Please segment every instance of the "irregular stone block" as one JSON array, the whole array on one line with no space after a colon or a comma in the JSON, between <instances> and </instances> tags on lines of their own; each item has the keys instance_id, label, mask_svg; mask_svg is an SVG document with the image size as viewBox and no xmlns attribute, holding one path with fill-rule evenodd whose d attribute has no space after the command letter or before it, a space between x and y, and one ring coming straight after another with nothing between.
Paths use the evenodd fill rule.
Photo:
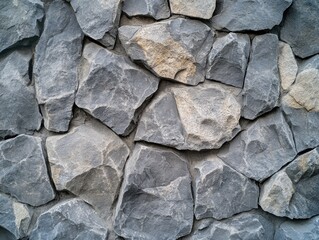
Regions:
<instances>
[{"instance_id":1,"label":"irregular stone block","mask_svg":"<svg viewBox=\"0 0 319 240\"><path fill-rule=\"evenodd\" d=\"M314 56L306 59L304 60L299 60L298 63L299 65L298 72L301 72L307 69L315 69L319 70L319 54L318 54Z\"/></svg>"},{"instance_id":2,"label":"irregular stone block","mask_svg":"<svg viewBox=\"0 0 319 240\"><path fill-rule=\"evenodd\" d=\"M206 19L210 19L213 15L216 5L216 0L199 0L193 1L173 0L169 0L172 13L177 14L179 14L192 17Z\"/></svg>"}]
</instances>

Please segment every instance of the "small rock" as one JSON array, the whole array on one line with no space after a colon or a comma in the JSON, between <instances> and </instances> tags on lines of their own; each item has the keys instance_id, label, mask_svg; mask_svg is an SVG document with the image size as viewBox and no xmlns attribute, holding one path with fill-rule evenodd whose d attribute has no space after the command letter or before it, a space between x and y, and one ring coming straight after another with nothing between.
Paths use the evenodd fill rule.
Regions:
<instances>
[{"instance_id":1,"label":"small rock","mask_svg":"<svg viewBox=\"0 0 319 240\"><path fill-rule=\"evenodd\" d=\"M198 0L194 1L194 0L189 1L177 0L169 0L172 13L177 14L179 14L191 17L206 19L210 19L213 15L213 13L215 9L216 4L216 0Z\"/></svg>"},{"instance_id":2,"label":"small rock","mask_svg":"<svg viewBox=\"0 0 319 240\"><path fill-rule=\"evenodd\" d=\"M318 54L314 56L306 59L304 60L300 60L299 63L298 61L299 65L298 71L301 72L307 69L315 69L319 70L319 54Z\"/></svg>"}]
</instances>

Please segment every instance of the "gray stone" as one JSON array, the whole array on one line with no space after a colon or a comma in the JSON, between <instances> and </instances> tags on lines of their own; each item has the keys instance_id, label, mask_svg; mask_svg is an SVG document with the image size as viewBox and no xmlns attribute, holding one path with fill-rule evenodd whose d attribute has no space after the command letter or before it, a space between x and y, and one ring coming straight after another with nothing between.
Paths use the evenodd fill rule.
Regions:
<instances>
[{"instance_id":1,"label":"gray stone","mask_svg":"<svg viewBox=\"0 0 319 240\"><path fill-rule=\"evenodd\" d=\"M104 225L105 225L103 220L99 218L95 211L87 204L81 200L77 199L72 199L65 201L61 202L56 205L40 215L38 219L35 227L31 233L30 240L37 240L41 239L52 240L61 240L68 239L85 240L90 239L99 240L103 240L107 239L107 230Z\"/></svg>"},{"instance_id":2,"label":"gray stone","mask_svg":"<svg viewBox=\"0 0 319 240\"><path fill-rule=\"evenodd\" d=\"M58 132L67 131L72 117L72 108L74 104L75 92L78 84L76 77L76 68L81 55L83 34L77 22L72 9L68 4L61 0L56 0L51 3L46 13L46 17L44 25L44 30L36 47L35 53L34 72L37 100L41 106L41 110L44 117L44 125L48 130Z\"/></svg>"},{"instance_id":3,"label":"gray stone","mask_svg":"<svg viewBox=\"0 0 319 240\"><path fill-rule=\"evenodd\" d=\"M10 194L21 202L36 206L42 205L54 199L55 198L55 194L50 182L41 144L41 138L24 135L20 135L15 138L0 142L0 191Z\"/></svg>"},{"instance_id":4,"label":"gray stone","mask_svg":"<svg viewBox=\"0 0 319 240\"><path fill-rule=\"evenodd\" d=\"M230 33L225 36L216 39L214 43L213 42L213 47L208 57L208 64L206 74L206 78L209 79L219 81L223 83L242 88L244 81L246 70L250 49L250 37L246 34L242 34Z\"/></svg>"},{"instance_id":5,"label":"gray stone","mask_svg":"<svg viewBox=\"0 0 319 240\"><path fill-rule=\"evenodd\" d=\"M206 19L210 19L213 15L216 5L216 0L191 0L187 1L181 0L169 0L172 13L177 14L179 14L191 17Z\"/></svg>"},{"instance_id":6,"label":"gray stone","mask_svg":"<svg viewBox=\"0 0 319 240\"><path fill-rule=\"evenodd\" d=\"M255 183L243 175L239 173L224 163L224 162L214 155L211 155L196 163L194 168L195 172L194 188L195 202L195 215L196 219L200 219L212 217L212 218L219 219L227 218L241 212L248 211L254 208L258 208L259 187Z\"/></svg>"},{"instance_id":7,"label":"gray stone","mask_svg":"<svg viewBox=\"0 0 319 240\"><path fill-rule=\"evenodd\" d=\"M115 232L119 235L127 239L153 240L176 239L190 233L191 231L193 219L193 201L191 189L191 178L188 169L188 164L178 153L170 149L159 147L153 147L137 144L125 167L125 173L116 209L116 213L114 225Z\"/></svg>"},{"instance_id":8,"label":"gray stone","mask_svg":"<svg viewBox=\"0 0 319 240\"><path fill-rule=\"evenodd\" d=\"M216 83L210 82L206 82L195 87L185 86L178 83L168 87L154 98L144 111L140 120L134 140L140 141L140 140L164 145L176 148L180 150L192 150L215 149L219 148L226 142L231 140L240 130L239 120L240 118L240 105L236 98L236 94L239 90Z\"/></svg>"},{"instance_id":9,"label":"gray stone","mask_svg":"<svg viewBox=\"0 0 319 240\"><path fill-rule=\"evenodd\" d=\"M168 0L138 0L140 1L132 0L125 0L123 4L123 8L122 9L124 13L131 17L136 16L144 16L151 17L157 20L168 18L170 17L170 9L168 5Z\"/></svg>"},{"instance_id":10,"label":"gray stone","mask_svg":"<svg viewBox=\"0 0 319 240\"><path fill-rule=\"evenodd\" d=\"M275 174L262 185L259 203L264 210L278 216L293 218L309 218L319 214L319 207L318 203L319 199L319 152L318 154L319 148L316 149L301 155L284 168Z\"/></svg>"},{"instance_id":11,"label":"gray stone","mask_svg":"<svg viewBox=\"0 0 319 240\"><path fill-rule=\"evenodd\" d=\"M118 134L123 135L128 135L134 128L136 122L143 107L143 103L157 90L159 81L156 77L131 62L127 57L115 54L97 45L91 43L84 46L83 59L81 68L79 89L76 95L76 105L86 111L109 127Z\"/></svg>"},{"instance_id":12,"label":"gray stone","mask_svg":"<svg viewBox=\"0 0 319 240\"><path fill-rule=\"evenodd\" d=\"M243 94L243 108L242 115L244 118L252 120L265 113L270 111L277 106L280 93L280 81L278 67L279 42L277 36L273 34L265 34L254 37L252 44L252 49L245 79Z\"/></svg>"},{"instance_id":13,"label":"gray stone","mask_svg":"<svg viewBox=\"0 0 319 240\"><path fill-rule=\"evenodd\" d=\"M115 43L117 34L121 11L121 0L71 0L71 5L74 10L78 22L81 28L85 34L93 39L98 41L106 47L113 48Z\"/></svg>"},{"instance_id":14,"label":"gray stone","mask_svg":"<svg viewBox=\"0 0 319 240\"><path fill-rule=\"evenodd\" d=\"M30 84L31 82L29 76L29 66L32 56L31 50L19 50L11 53L0 58L0 139L7 136L12 136L24 133L31 133L35 130L39 129L41 125L42 117L39 111L38 105L35 96L34 88Z\"/></svg>"},{"instance_id":15,"label":"gray stone","mask_svg":"<svg viewBox=\"0 0 319 240\"><path fill-rule=\"evenodd\" d=\"M32 39L40 35L39 23L41 22L44 15L43 4L40 0L7 0L0 2L0 52L8 48L13 47L17 45L23 45L27 44L32 43Z\"/></svg>"},{"instance_id":16,"label":"gray stone","mask_svg":"<svg viewBox=\"0 0 319 240\"><path fill-rule=\"evenodd\" d=\"M213 40L213 34L209 27L199 21L181 18L177 18L142 26L123 26L119 28L119 36L121 43L132 60L139 62L143 64L158 76L164 78L190 85L196 85L200 82L203 82L205 78L205 71L207 56L211 48Z\"/></svg>"},{"instance_id":17,"label":"gray stone","mask_svg":"<svg viewBox=\"0 0 319 240\"><path fill-rule=\"evenodd\" d=\"M256 31L270 29L279 24L282 20L284 11L292 4L292 0L254 0L250 1L244 0L217 0L216 4L217 6L213 17L211 21L214 28L219 30L240 31L251 30Z\"/></svg>"},{"instance_id":18,"label":"gray stone","mask_svg":"<svg viewBox=\"0 0 319 240\"><path fill-rule=\"evenodd\" d=\"M295 55L296 55L302 58L305 58L315 54L319 53L319 20L318 16L319 8L319 2L316 0L294 0L290 8L288 9L280 31L280 38L291 46Z\"/></svg>"},{"instance_id":19,"label":"gray stone","mask_svg":"<svg viewBox=\"0 0 319 240\"><path fill-rule=\"evenodd\" d=\"M254 179L257 181L262 181L275 173L283 166L294 159L296 155L295 145L292 133L281 111L279 109L263 117L261 117L251 124L232 141L219 152L218 156L233 168L250 178Z\"/></svg>"},{"instance_id":20,"label":"gray stone","mask_svg":"<svg viewBox=\"0 0 319 240\"><path fill-rule=\"evenodd\" d=\"M299 66L298 71L301 72L307 69L315 69L319 70L319 54L318 54L304 60L300 60L299 62Z\"/></svg>"}]
</instances>

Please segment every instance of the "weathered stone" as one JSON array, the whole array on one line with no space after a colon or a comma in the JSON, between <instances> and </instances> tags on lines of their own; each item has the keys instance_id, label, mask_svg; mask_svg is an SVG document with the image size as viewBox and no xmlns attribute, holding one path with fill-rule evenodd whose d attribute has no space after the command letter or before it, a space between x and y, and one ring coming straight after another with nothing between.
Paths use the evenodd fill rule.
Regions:
<instances>
[{"instance_id":1,"label":"weathered stone","mask_svg":"<svg viewBox=\"0 0 319 240\"><path fill-rule=\"evenodd\" d=\"M229 33L225 36L216 39L213 45L213 47L208 57L208 67L206 73L206 78L209 79L219 81L223 83L242 88L246 71L246 68L249 56L250 48L250 39L248 35L244 34Z\"/></svg>"},{"instance_id":2,"label":"weathered stone","mask_svg":"<svg viewBox=\"0 0 319 240\"><path fill-rule=\"evenodd\" d=\"M193 217L193 202L191 188L191 180L187 162L176 152L170 149L157 147L150 147L137 144L125 167L125 174L116 209L116 215L114 225L115 232L119 235L127 239L139 239L143 240L150 239L176 239L190 233L192 227Z\"/></svg>"},{"instance_id":3,"label":"weathered stone","mask_svg":"<svg viewBox=\"0 0 319 240\"><path fill-rule=\"evenodd\" d=\"M194 87L177 84L168 87L154 98L143 113L138 126L135 138L137 141L141 140L169 146L182 150L192 150L213 149L221 147L221 145L230 140L240 131L239 118L240 120L240 105L236 99L235 94L238 89L227 87L217 83L207 82Z\"/></svg>"},{"instance_id":4,"label":"weathered stone","mask_svg":"<svg viewBox=\"0 0 319 240\"><path fill-rule=\"evenodd\" d=\"M292 4L292 0L255 0L251 1L243 0L217 0L216 5L216 9L214 15L212 19L212 24L214 28L220 30L225 29L231 31L238 31L251 30L256 31L268 29L272 29L274 26L279 24L282 20L284 11Z\"/></svg>"},{"instance_id":5,"label":"weathered stone","mask_svg":"<svg viewBox=\"0 0 319 240\"><path fill-rule=\"evenodd\" d=\"M71 0L71 5L74 10L77 20L81 28L85 34L93 39L98 41L106 47L113 48L116 40L117 32L118 27L120 18L121 10L121 0Z\"/></svg>"},{"instance_id":6,"label":"weathered stone","mask_svg":"<svg viewBox=\"0 0 319 240\"><path fill-rule=\"evenodd\" d=\"M177 14L179 14L192 17L206 19L210 19L213 15L216 5L216 0L192 0L188 1L178 0L169 0L172 13Z\"/></svg>"},{"instance_id":7,"label":"weathered stone","mask_svg":"<svg viewBox=\"0 0 319 240\"><path fill-rule=\"evenodd\" d=\"M196 219L200 219L212 217L212 218L219 219L227 218L241 212L248 211L254 208L258 208L259 187L255 183L243 175L239 173L227 165L215 155L212 155L195 164L195 178L194 182L195 208L194 210Z\"/></svg>"},{"instance_id":8,"label":"weathered stone","mask_svg":"<svg viewBox=\"0 0 319 240\"><path fill-rule=\"evenodd\" d=\"M278 37L273 34L265 34L254 37L252 44L252 49L245 79L243 95L243 107L242 116L247 119L251 120L271 110L278 105L278 101L280 93L280 81L278 67L278 60L279 44Z\"/></svg>"},{"instance_id":9,"label":"weathered stone","mask_svg":"<svg viewBox=\"0 0 319 240\"><path fill-rule=\"evenodd\" d=\"M284 168L275 174L262 185L259 204L264 210L278 216L293 218L309 218L319 214L319 207L318 203L319 199L319 152L318 154L319 148L317 148L300 156Z\"/></svg>"},{"instance_id":10,"label":"weathered stone","mask_svg":"<svg viewBox=\"0 0 319 240\"><path fill-rule=\"evenodd\" d=\"M41 138L24 135L20 135L15 138L0 142L0 191L7 193L15 197L21 202L29 204L33 206L38 206L47 203L55 198L55 194L50 182L41 144Z\"/></svg>"},{"instance_id":11,"label":"weathered stone","mask_svg":"<svg viewBox=\"0 0 319 240\"><path fill-rule=\"evenodd\" d=\"M62 202L61 202L39 216L35 227L31 233L30 240L37 240L41 239L52 240L74 239L83 240L89 239L100 240L105 240L107 237L107 230L104 226L104 221L100 219L94 210L87 204L81 200L77 199L72 199Z\"/></svg>"},{"instance_id":12,"label":"weathered stone","mask_svg":"<svg viewBox=\"0 0 319 240\"><path fill-rule=\"evenodd\" d=\"M295 145L292 133L281 111L279 109L258 119L250 125L218 153L218 156L233 168L250 178L254 179L257 181L262 181L275 173L283 166L294 159L296 155Z\"/></svg>"},{"instance_id":13,"label":"weathered stone","mask_svg":"<svg viewBox=\"0 0 319 240\"><path fill-rule=\"evenodd\" d=\"M34 72L37 99L41 106L41 110L44 117L44 125L48 130L58 132L67 131L72 117L72 108L74 104L75 92L78 84L76 77L76 67L81 55L83 34L77 22L72 9L68 4L61 0L58 0L51 3L46 14L46 19L44 25L44 30L36 47L35 53Z\"/></svg>"},{"instance_id":14,"label":"weathered stone","mask_svg":"<svg viewBox=\"0 0 319 240\"><path fill-rule=\"evenodd\" d=\"M307 69L315 69L319 70L319 54L318 54L314 56L304 60L301 60L298 62L299 66L298 71L301 72Z\"/></svg>"},{"instance_id":15,"label":"weathered stone","mask_svg":"<svg viewBox=\"0 0 319 240\"><path fill-rule=\"evenodd\" d=\"M40 0L9 0L5 1L1 1L0 4L0 52L8 48L12 47L16 45L23 45L32 42L31 40L35 37L37 37L40 35L39 22L41 22L44 15L43 4Z\"/></svg>"},{"instance_id":16,"label":"weathered stone","mask_svg":"<svg viewBox=\"0 0 319 240\"><path fill-rule=\"evenodd\" d=\"M287 11L286 15L281 28L280 34L280 38L291 46L295 55L296 55L302 58L305 58L315 54L319 53L319 20L318 16L319 8L319 2L316 0L294 0L291 6Z\"/></svg>"},{"instance_id":17,"label":"weathered stone","mask_svg":"<svg viewBox=\"0 0 319 240\"><path fill-rule=\"evenodd\" d=\"M118 134L123 135L128 135L133 129L145 102L157 89L159 81L156 77L134 64L126 57L115 54L90 42L90 44L85 45L83 53L83 63L81 67L80 82L78 91L76 97L76 105L86 111L109 127Z\"/></svg>"},{"instance_id":18,"label":"weathered stone","mask_svg":"<svg viewBox=\"0 0 319 240\"><path fill-rule=\"evenodd\" d=\"M157 20L168 18L170 17L170 8L169 8L167 0L138 0L140 1L132 0L125 0L123 4L123 8L122 9L127 15L131 17L136 16L146 16L151 17Z\"/></svg>"},{"instance_id":19,"label":"weathered stone","mask_svg":"<svg viewBox=\"0 0 319 240\"><path fill-rule=\"evenodd\" d=\"M30 81L28 73L29 71L29 66L32 56L31 50L19 50L11 53L0 58L0 139L7 136L12 136L23 133L30 133L40 128L42 119L35 96L34 90L32 86L30 86Z\"/></svg>"},{"instance_id":20,"label":"weathered stone","mask_svg":"<svg viewBox=\"0 0 319 240\"><path fill-rule=\"evenodd\" d=\"M127 53L133 60L142 63L160 77L173 80L190 85L196 85L200 82L204 82L207 55L211 48L213 40L213 35L209 27L199 21L180 18L176 18L143 26L122 26L119 30L119 38Z\"/></svg>"},{"instance_id":21,"label":"weathered stone","mask_svg":"<svg viewBox=\"0 0 319 240\"><path fill-rule=\"evenodd\" d=\"M73 129L68 133L63 135L48 137L46 143L47 150L53 179L57 190L67 190L89 203L98 210L102 217L107 219L112 217L112 206L118 194L122 178L124 165L129 154L129 150L125 143L115 134L109 129L102 124L96 121L90 121Z\"/></svg>"}]
</instances>

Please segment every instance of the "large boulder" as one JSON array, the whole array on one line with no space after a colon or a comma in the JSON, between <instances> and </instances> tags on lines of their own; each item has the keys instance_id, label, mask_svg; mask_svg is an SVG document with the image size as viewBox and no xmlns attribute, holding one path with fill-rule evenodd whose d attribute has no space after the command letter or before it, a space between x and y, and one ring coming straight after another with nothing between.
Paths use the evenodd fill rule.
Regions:
<instances>
[{"instance_id":1,"label":"large boulder","mask_svg":"<svg viewBox=\"0 0 319 240\"><path fill-rule=\"evenodd\" d=\"M212 17L216 6L216 0L198 0L194 1L174 0L169 0L170 4L171 12L174 14L178 14L196 18L209 19Z\"/></svg>"}]
</instances>

